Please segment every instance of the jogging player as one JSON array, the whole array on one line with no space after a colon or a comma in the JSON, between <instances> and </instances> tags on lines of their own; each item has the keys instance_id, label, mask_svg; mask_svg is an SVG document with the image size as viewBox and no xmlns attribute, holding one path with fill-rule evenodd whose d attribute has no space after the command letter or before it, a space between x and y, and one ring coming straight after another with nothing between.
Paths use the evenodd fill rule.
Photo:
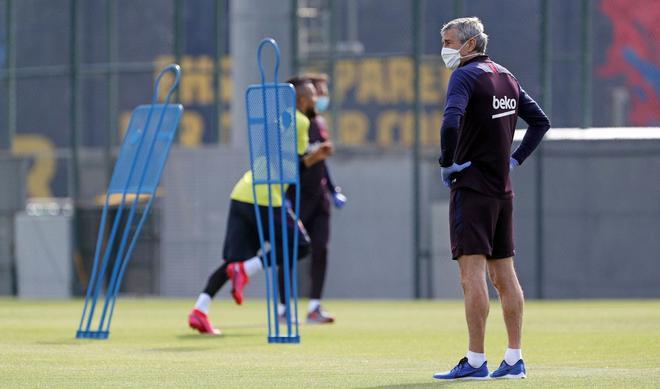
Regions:
<instances>
[{"instance_id":1,"label":"jogging player","mask_svg":"<svg viewBox=\"0 0 660 389\"><path fill-rule=\"evenodd\" d=\"M210 301L229 279L232 284L232 296L237 304L242 304L244 287L249 281L249 277L264 268L264 253L259 255L260 244L255 213L251 171L247 171L232 190L223 251L224 263L211 274L203 291L199 296L188 318L189 326L205 334L217 334L221 332L212 326L208 318ZM297 141L298 153L301 157L301 169L314 165L332 153L332 146L319 147L312 152L305 153L308 143L308 135L309 121L303 113L313 108L316 100L316 93L311 81L296 86L296 103ZM262 221L268 220L268 188L262 185L257 187L256 195ZM298 238L298 258L301 259L306 256L309 250L309 239L303 226L299 223L300 228ZM271 185L271 195L274 215L280 216L282 204L282 196L279 185ZM287 230L289 253L293 250L295 220L291 212L287 212ZM275 222L274 242L282 242L282 223ZM276 244L278 262L282 261L282 244ZM263 230L265 241L271 241L267 227Z\"/></svg>"},{"instance_id":2,"label":"jogging player","mask_svg":"<svg viewBox=\"0 0 660 389\"><path fill-rule=\"evenodd\" d=\"M522 324L524 297L514 268L513 213L513 193L509 175L511 170L522 164L538 145L550 126L548 118L534 100L522 89L514 76L504 67L494 62L485 54L488 39L480 19L471 17L452 20L444 25L441 31L443 44L442 57L448 68L455 69L449 81L441 134L442 154L439 161L444 184L450 188L450 236L453 258L458 262L464 295L465 311L469 338L468 352L451 371L435 374L434 378L443 380L460 379L525 378L526 371L521 351ZM499 368L489 375L485 356L484 341L489 302L486 274L488 274L500 297L508 339L508 347ZM529 127L519 147L510 155L516 123L518 116L526 121Z\"/></svg>"}]
</instances>

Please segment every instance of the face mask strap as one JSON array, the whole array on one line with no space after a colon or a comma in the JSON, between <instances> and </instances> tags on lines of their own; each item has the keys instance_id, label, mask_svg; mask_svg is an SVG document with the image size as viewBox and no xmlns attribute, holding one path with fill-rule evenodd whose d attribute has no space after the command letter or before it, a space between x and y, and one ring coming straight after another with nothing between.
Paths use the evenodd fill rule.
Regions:
<instances>
[{"instance_id":1,"label":"face mask strap","mask_svg":"<svg viewBox=\"0 0 660 389\"><path fill-rule=\"evenodd\" d=\"M462 59L471 57L482 54L483 53L477 53L469 54L465 56L460 56L460 51L469 41L469 40L477 37L481 35L481 33L479 33L467 39L463 44L458 50L460 58Z\"/></svg>"}]
</instances>

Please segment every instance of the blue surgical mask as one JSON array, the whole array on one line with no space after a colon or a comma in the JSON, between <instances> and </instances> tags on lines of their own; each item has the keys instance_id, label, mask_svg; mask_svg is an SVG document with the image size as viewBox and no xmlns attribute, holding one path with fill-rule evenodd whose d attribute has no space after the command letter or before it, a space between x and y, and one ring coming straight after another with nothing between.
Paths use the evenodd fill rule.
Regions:
<instances>
[{"instance_id":1,"label":"blue surgical mask","mask_svg":"<svg viewBox=\"0 0 660 389\"><path fill-rule=\"evenodd\" d=\"M316 105L315 106L316 110L318 113L325 112L328 108L330 101L330 100L329 96L319 96L316 101Z\"/></svg>"}]
</instances>

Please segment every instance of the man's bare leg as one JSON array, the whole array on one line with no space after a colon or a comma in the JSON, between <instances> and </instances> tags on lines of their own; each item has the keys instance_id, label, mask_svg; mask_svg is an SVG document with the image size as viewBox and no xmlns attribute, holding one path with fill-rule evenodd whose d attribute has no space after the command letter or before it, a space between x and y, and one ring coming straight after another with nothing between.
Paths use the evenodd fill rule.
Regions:
<instances>
[{"instance_id":1,"label":"man's bare leg","mask_svg":"<svg viewBox=\"0 0 660 389\"><path fill-rule=\"evenodd\" d=\"M516 274L513 262L513 258L507 258L488 261L488 267L490 278L500 297L506 329L508 337L508 347L511 349L521 349L522 327L524 300L523 292Z\"/></svg>"},{"instance_id":2,"label":"man's bare leg","mask_svg":"<svg viewBox=\"0 0 660 389\"><path fill-rule=\"evenodd\" d=\"M489 300L486 279L486 258L482 255L465 255L458 258L462 286L464 294L464 299L466 319L468 327L469 339L469 351L477 353L484 353L484 341L485 337L486 321L489 311Z\"/></svg>"}]
</instances>

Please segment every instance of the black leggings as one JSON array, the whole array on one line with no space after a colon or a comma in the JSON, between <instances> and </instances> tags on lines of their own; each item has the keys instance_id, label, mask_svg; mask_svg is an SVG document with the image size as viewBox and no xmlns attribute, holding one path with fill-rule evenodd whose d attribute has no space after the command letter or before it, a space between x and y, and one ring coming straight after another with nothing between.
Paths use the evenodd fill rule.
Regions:
<instances>
[{"instance_id":1,"label":"black leggings","mask_svg":"<svg viewBox=\"0 0 660 389\"><path fill-rule=\"evenodd\" d=\"M301 208L300 217L307 230L311 240L311 266L310 270L311 282L310 299L321 299L325 280L327 266L328 250L328 246L330 235L330 204L327 192L324 191L320 196L312 198L301 198Z\"/></svg>"}]
</instances>

